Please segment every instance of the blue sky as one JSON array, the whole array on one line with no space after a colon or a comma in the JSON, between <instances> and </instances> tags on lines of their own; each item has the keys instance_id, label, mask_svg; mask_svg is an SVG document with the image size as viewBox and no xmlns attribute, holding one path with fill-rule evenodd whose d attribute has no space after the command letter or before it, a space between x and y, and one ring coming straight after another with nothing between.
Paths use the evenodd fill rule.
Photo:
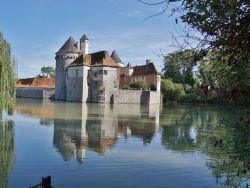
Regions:
<instances>
[{"instance_id":1,"label":"blue sky","mask_svg":"<svg viewBox=\"0 0 250 188\"><path fill-rule=\"evenodd\" d=\"M162 62L161 49L169 52L174 51L167 46L173 43L170 32L174 32L176 27L174 17L169 17L165 14L145 20L144 19L162 11L163 6L151 6L145 5L135 0L73 0L69 1L63 0L2 0L1 4L0 19L0 29L4 34L5 38L12 44L12 52L18 60L18 78L28 78L37 76L43 66L50 66L55 67L55 54L71 35L77 42L81 38L83 34L86 34L90 41L89 53L106 50L111 54L115 49L126 66L129 61L133 66L145 64L146 59L150 59L156 66L160 72L162 68Z\"/></svg>"}]
</instances>

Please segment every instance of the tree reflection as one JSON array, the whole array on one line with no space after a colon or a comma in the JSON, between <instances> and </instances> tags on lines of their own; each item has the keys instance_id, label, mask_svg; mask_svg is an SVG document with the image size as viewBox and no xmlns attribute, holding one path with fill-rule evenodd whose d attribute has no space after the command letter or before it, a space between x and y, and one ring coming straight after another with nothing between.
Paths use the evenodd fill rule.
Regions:
<instances>
[{"instance_id":1,"label":"tree reflection","mask_svg":"<svg viewBox=\"0 0 250 188\"><path fill-rule=\"evenodd\" d=\"M8 178L10 174L11 173L12 173L14 166L13 162L14 158L14 122L10 120L4 120L6 121L0 120L0 169L1 167L0 174L0 187L3 188L7 188L8 186Z\"/></svg>"},{"instance_id":2,"label":"tree reflection","mask_svg":"<svg viewBox=\"0 0 250 188\"><path fill-rule=\"evenodd\" d=\"M178 152L189 152L200 151L199 154L206 159L206 166L211 169L214 176L218 184L229 187L248 186L247 182L250 178L248 173L250 168L247 161L250 161L249 148L249 136L248 131L242 130L244 126L239 125L243 123L249 122L249 116L244 116L242 123L238 122L239 126L235 130L232 125L237 115L236 113L228 116L228 112L225 108L213 106L202 107L189 105L172 105L165 107L160 118L162 129L162 144L168 149Z\"/></svg>"}]
</instances>

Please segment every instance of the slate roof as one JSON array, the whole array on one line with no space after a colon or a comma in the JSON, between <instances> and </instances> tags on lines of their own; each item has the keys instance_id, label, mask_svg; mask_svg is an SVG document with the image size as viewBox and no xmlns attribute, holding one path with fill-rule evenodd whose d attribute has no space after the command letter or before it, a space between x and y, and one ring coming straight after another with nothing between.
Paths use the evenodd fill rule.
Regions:
<instances>
[{"instance_id":1,"label":"slate roof","mask_svg":"<svg viewBox=\"0 0 250 188\"><path fill-rule=\"evenodd\" d=\"M153 63L148 63L150 64L140 66L136 66L134 67L132 76L137 76L151 74L159 74L156 68Z\"/></svg>"},{"instance_id":2,"label":"slate roof","mask_svg":"<svg viewBox=\"0 0 250 188\"><path fill-rule=\"evenodd\" d=\"M77 48L76 43L72 36L69 37L69 38L59 50L57 53L56 51L56 55L58 53L78 53L79 51Z\"/></svg>"},{"instance_id":3,"label":"slate roof","mask_svg":"<svg viewBox=\"0 0 250 188\"><path fill-rule=\"evenodd\" d=\"M133 69L133 67L129 62L126 67L130 67L128 68Z\"/></svg>"},{"instance_id":4,"label":"slate roof","mask_svg":"<svg viewBox=\"0 0 250 188\"><path fill-rule=\"evenodd\" d=\"M82 42L86 40L89 40L87 36L84 34L80 40L80 42Z\"/></svg>"},{"instance_id":5,"label":"slate roof","mask_svg":"<svg viewBox=\"0 0 250 188\"><path fill-rule=\"evenodd\" d=\"M120 58L116 51L114 50L111 55L111 56L116 63L119 64L117 63L123 64L123 63Z\"/></svg>"}]
</instances>

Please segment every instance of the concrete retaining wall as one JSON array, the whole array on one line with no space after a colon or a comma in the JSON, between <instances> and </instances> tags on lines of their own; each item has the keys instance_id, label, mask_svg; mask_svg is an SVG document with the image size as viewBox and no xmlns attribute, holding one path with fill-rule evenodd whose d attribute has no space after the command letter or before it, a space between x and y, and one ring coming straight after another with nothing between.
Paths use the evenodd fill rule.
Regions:
<instances>
[{"instance_id":1,"label":"concrete retaining wall","mask_svg":"<svg viewBox=\"0 0 250 188\"><path fill-rule=\"evenodd\" d=\"M25 98L37 98L50 99L54 99L55 91L55 89L53 88L16 88L16 97Z\"/></svg>"}]
</instances>

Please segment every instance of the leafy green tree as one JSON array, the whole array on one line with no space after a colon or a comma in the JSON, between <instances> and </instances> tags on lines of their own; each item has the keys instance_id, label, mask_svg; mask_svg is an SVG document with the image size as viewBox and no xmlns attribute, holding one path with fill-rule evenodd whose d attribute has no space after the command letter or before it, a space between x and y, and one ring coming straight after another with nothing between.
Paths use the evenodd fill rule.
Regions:
<instances>
[{"instance_id":1,"label":"leafy green tree","mask_svg":"<svg viewBox=\"0 0 250 188\"><path fill-rule=\"evenodd\" d=\"M43 67L41 68L41 72L46 75L45 77L47 78L49 76L52 78L56 77L55 76L55 69L53 67L47 66L49 67Z\"/></svg>"},{"instance_id":2,"label":"leafy green tree","mask_svg":"<svg viewBox=\"0 0 250 188\"><path fill-rule=\"evenodd\" d=\"M0 173L0 187L7 188L8 184L9 175L13 170L14 148L14 122L10 120L3 120L2 117L4 111L11 115L12 115L15 103L15 82L16 84L15 75L15 64L16 62L14 57L12 56L10 43L5 39L2 32L0 32L0 100L0 114L1 112L0 119L0 164L1 168Z\"/></svg>"},{"instance_id":3,"label":"leafy green tree","mask_svg":"<svg viewBox=\"0 0 250 188\"><path fill-rule=\"evenodd\" d=\"M185 97L185 92L183 87L182 84L176 84L175 82L174 87L174 98L176 101L180 101L180 100L184 95Z\"/></svg>"},{"instance_id":4,"label":"leafy green tree","mask_svg":"<svg viewBox=\"0 0 250 188\"><path fill-rule=\"evenodd\" d=\"M215 146L221 145L218 151L225 151L223 157L219 156L217 151L213 161L218 161L212 164L213 168L222 166L228 169L223 169L222 174L226 176L225 181L226 186L230 186L233 181L239 177L250 174L250 162L249 158L250 154L249 139L250 141L249 130L249 117L250 111L249 107L250 101L249 93L250 87L250 39L249 35L250 27L250 0L215 0L205 1L183 0L165 0L155 3L149 3L139 0L145 4L154 5L161 5L165 4L164 13L167 8L172 7L172 14L178 11L179 15L176 19L176 24L180 20L186 24L182 37L186 38L179 46L181 50L184 47L193 45L195 49L195 61L202 61L212 54L213 58L209 58L201 68L200 73L204 83L207 84L203 88L206 95L208 94L208 86L217 92L225 92L224 100L224 104L230 108L232 113L240 111L234 103L247 110L240 115L238 120L233 120L227 121L225 117L222 122L217 122L226 125L232 124L234 128L234 134L231 138L226 135L216 139L214 145ZM237 173L228 173L234 163L239 164ZM248 177L234 187L242 186L248 187L249 178ZM243 103L237 103L240 93L245 100ZM174 37L176 44L180 44L177 37ZM214 137L214 128L211 132L211 137ZM228 144L225 148L223 143Z\"/></svg>"},{"instance_id":5,"label":"leafy green tree","mask_svg":"<svg viewBox=\"0 0 250 188\"><path fill-rule=\"evenodd\" d=\"M164 67L162 70L162 71L167 79L172 79L173 83L184 83L193 86L195 82L193 76L193 69L196 64L194 57L194 53L190 50L184 50L182 51L176 51L165 56L165 62Z\"/></svg>"},{"instance_id":6,"label":"leafy green tree","mask_svg":"<svg viewBox=\"0 0 250 188\"><path fill-rule=\"evenodd\" d=\"M12 56L11 51L11 47L8 41L4 38L3 33L0 32L0 99L1 97L0 104L0 110L1 116L3 111L5 111L9 114L13 114L13 109L15 102L15 58Z\"/></svg>"},{"instance_id":7,"label":"leafy green tree","mask_svg":"<svg viewBox=\"0 0 250 188\"><path fill-rule=\"evenodd\" d=\"M163 79L161 82L161 92L163 97L163 101L166 102L166 101L170 101L174 100L174 86L173 82L169 79Z\"/></svg>"},{"instance_id":8,"label":"leafy green tree","mask_svg":"<svg viewBox=\"0 0 250 188\"><path fill-rule=\"evenodd\" d=\"M147 88L147 86L146 81L145 81L141 79L137 81L130 84L129 86L132 88L146 90Z\"/></svg>"}]
</instances>

